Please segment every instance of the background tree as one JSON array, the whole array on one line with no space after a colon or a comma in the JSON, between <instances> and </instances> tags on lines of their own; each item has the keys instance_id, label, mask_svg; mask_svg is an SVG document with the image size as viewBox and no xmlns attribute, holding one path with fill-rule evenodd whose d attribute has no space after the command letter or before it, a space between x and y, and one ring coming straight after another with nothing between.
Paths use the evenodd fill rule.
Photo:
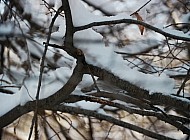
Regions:
<instances>
[{"instance_id":1,"label":"background tree","mask_svg":"<svg viewBox=\"0 0 190 140\"><path fill-rule=\"evenodd\" d=\"M189 121L190 123L189 78L189 44L190 40L189 33L190 5L189 1L152 1L116 1L110 0L106 1L82 0L43 1L45 0L33 1L7 1L1 0L0 49L1 59L0 68L1 77L0 96L0 104L1 108L0 117L1 139L7 139L9 138L22 139L73 139L149 139L153 138L160 139L188 139L190 134ZM21 135L24 131L25 135Z\"/></svg>"}]
</instances>

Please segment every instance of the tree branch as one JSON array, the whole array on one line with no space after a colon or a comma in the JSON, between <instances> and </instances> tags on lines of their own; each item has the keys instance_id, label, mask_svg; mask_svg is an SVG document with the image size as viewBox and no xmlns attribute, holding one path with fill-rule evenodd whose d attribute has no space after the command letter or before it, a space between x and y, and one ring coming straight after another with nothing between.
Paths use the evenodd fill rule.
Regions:
<instances>
[{"instance_id":1,"label":"tree branch","mask_svg":"<svg viewBox=\"0 0 190 140\"><path fill-rule=\"evenodd\" d=\"M104 21L90 23L86 25L75 27L75 31L74 29L75 32L83 30L96 26L108 25L117 24L125 23L130 24L134 24L141 25L147 28L163 35L167 37L169 37L175 39L187 41L190 41L190 38L189 37L185 37L179 36L169 33L166 32L158 28L144 22L132 19L122 19L118 20Z\"/></svg>"},{"instance_id":2,"label":"tree branch","mask_svg":"<svg viewBox=\"0 0 190 140\"><path fill-rule=\"evenodd\" d=\"M35 109L35 102L30 102L26 103L24 106L20 106L20 105L14 108L2 116L0 118L0 128L2 128L10 124L18 118L22 116L22 115L27 113Z\"/></svg>"},{"instance_id":3,"label":"tree branch","mask_svg":"<svg viewBox=\"0 0 190 140\"><path fill-rule=\"evenodd\" d=\"M123 110L131 114L137 114L143 116L152 116L158 118L158 119L170 124L174 126L178 129L182 131L185 135L186 134L190 135L190 128L189 130L186 126L182 125L184 122L185 121L190 122L190 120L186 118L182 118L175 116L171 115L167 115L165 112L164 115L161 111L161 113L156 111L155 112L151 111L146 111L139 109L135 109L118 103L109 101L104 99L102 99L95 97L89 96L91 97L84 95L70 95L70 99L74 98L76 102L76 99L78 99L78 101L83 100L92 102L96 102L102 104L102 105L106 105L118 108L119 109ZM101 93L104 94L104 92ZM114 94L112 93L111 93L109 94ZM154 108L151 109L154 110ZM103 95L102 97L104 97Z\"/></svg>"},{"instance_id":4,"label":"tree branch","mask_svg":"<svg viewBox=\"0 0 190 140\"><path fill-rule=\"evenodd\" d=\"M124 94L126 94L135 98L142 100L144 99L149 101L153 104L159 104L173 107L174 108L178 109L185 112L190 115L190 102L183 100L180 99L171 95L167 95L160 93L152 93L150 94L148 90L143 89L135 85L134 85L127 81L121 79L108 71L92 65L88 65L93 75L97 76L106 81L128 92ZM88 73L87 69L86 72L87 73Z\"/></svg>"},{"instance_id":5,"label":"tree branch","mask_svg":"<svg viewBox=\"0 0 190 140\"><path fill-rule=\"evenodd\" d=\"M50 96L49 97L38 101L38 107L39 109L43 109L44 106L49 106L61 103L65 100L64 99L68 98L68 95L72 93L75 89L76 87L82 79L83 75L83 70L85 59L83 54L79 53L78 54L78 50L72 46L73 42L71 39L73 38L73 31L72 20L68 0L62 0L63 9L65 12L66 19L66 23L67 27L66 28L66 32L64 46L69 52L71 54L77 58L77 64L74 70L72 75L65 85L54 94ZM35 109L35 101L34 101L26 103L27 104L23 106L20 106L20 105L14 108L10 111L4 115L0 117L0 128L2 128L6 126L11 123L19 117L24 114ZM45 45L47 46L49 44L48 41ZM60 11L61 13L62 8L61 6L59 13Z\"/></svg>"},{"instance_id":6,"label":"tree branch","mask_svg":"<svg viewBox=\"0 0 190 140\"><path fill-rule=\"evenodd\" d=\"M64 45L66 45L63 47L73 47L73 40L74 28L72 18L71 11L68 0L62 0L62 5L64 10L66 21L66 28L65 41Z\"/></svg>"},{"instance_id":7,"label":"tree branch","mask_svg":"<svg viewBox=\"0 0 190 140\"><path fill-rule=\"evenodd\" d=\"M53 106L61 103L64 102L65 98L66 100L70 94L74 91L76 87L82 79L83 73L83 64L80 64L83 62L79 62L82 60L78 60L78 62L76 67L74 70L72 75L66 84L54 94L48 97L49 98L42 99L38 101L38 109L43 109L45 105L46 106ZM23 106L20 106L20 105L14 108L10 111L4 115L0 117L0 128L2 128L13 122L15 120L24 114L29 112L35 110L35 101L32 101L27 103Z\"/></svg>"},{"instance_id":8,"label":"tree branch","mask_svg":"<svg viewBox=\"0 0 190 140\"><path fill-rule=\"evenodd\" d=\"M56 106L51 106L50 108L46 108L46 109L51 110L59 111L72 114L82 114L87 116L91 116L96 118L100 120L104 120L119 126L130 129L131 130L141 133L152 138L155 138L161 140L174 140L174 139L161 135L145 129L139 127L126 122L121 121L109 116L98 113L97 112L84 109L73 107L63 105L60 105Z\"/></svg>"}]
</instances>

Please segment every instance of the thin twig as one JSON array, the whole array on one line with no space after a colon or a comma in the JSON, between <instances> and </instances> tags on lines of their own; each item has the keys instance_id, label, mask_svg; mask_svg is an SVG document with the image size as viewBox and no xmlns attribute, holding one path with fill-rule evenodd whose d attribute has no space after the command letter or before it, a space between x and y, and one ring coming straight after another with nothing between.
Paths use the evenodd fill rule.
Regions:
<instances>
[{"instance_id":1,"label":"thin twig","mask_svg":"<svg viewBox=\"0 0 190 140\"><path fill-rule=\"evenodd\" d=\"M96 81L93 74L92 73L89 67L88 66L87 64L88 70L93 80L95 88L96 88L97 92L100 92L100 90L97 85Z\"/></svg>"},{"instance_id":2,"label":"thin twig","mask_svg":"<svg viewBox=\"0 0 190 140\"><path fill-rule=\"evenodd\" d=\"M156 107L147 101L144 100L144 102L145 102L152 108L150 109L156 112L145 111L138 109L134 109L123 105L118 103L113 102L103 99L102 99L95 97L83 96L81 95L79 96L78 97L86 101L96 102L103 105L106 105L118 108L119 109L121 109L131 114L138 114L144 116L152 116L156 117L161 120L166 122L174 126L180 130L184 133L186 134L190 134L189 130L186 126L180 125L182 124L178 122L180 121L175 119L178 119L174 117L169 117L168 114L167 114L162 110L158 107ZM161 113L156 113L159 112Z\"/></svg>"},{"instance_id":3,"label":"thin twig","mask_svg":"<svg viewBox=\"0 0 190 140\"><path fill-rule=\"evenodd\" d=\"M186 9L190 11L190 9L188 7L189 3L188 5L189 1L187 0L186 4L184 0L184 2L180 0L176 0L183 4Z\"/></svg>"},{"instance_id":4,"label":"thin twig","mask_svg":"<svg viewBox=\"0 0 190 140\"><path fill-rule=\"evenodd\" d=\"M181 90L185 87L186 82L190 79L190 68L187 72L187 74L184 80L179 89L180 90L178 90L176 95L180 95Z\"/></svg>"},{"instance_id":5,"label":"thin twig","mask_svg":"<svg viewBox=\"0 0 190 140\"><path fill-rule=\"evenodd\" d=\"M174 25L176 26L177 25L185 25L190 26L190 23L172 23L174 24L170 24L164 27L165 28L167 28Z\"/></svg>"},{"instance_id":6,"label":"thin twig","mask_svg":"<svg viewBox=\"0 0 190 140\"><path fill-rule=\"evenodd\" d=\"M105 138L105 140L107 140L112 128L114 125L115 124L112 124L109 129Z\"/></svg>"},{"instance_id":7,"label":"thin twig","mask_svg":"<svg viewBox=\"0 0 190 140\"><path fill-rule=\"evenodd\" d=\"M91 140L94 140L93 135L93 131L94 133L93 128L92 121L90 116L88 116L89 129L89 133Z\"/></svg>"},{"instance_id":8,"label":"thin twig","mask_svg":"<svg viewBox=\"0 0 190 140\"><path fill-rule=\"evenodd\" d=\"M31 130L29 134L29 138L28 139L30 140L34 124L35 120L36 122L38 111L38 103L40 91L42 82L42 79L44 68L45 59L48 48L48 45L45 45L44 54L43 52L42 60L40 66L40 72L38 84L36 96L36 105L34 113L34 115L30 130ZM57 11L54 17L53 17L49 27L49 31L47 39L46 44L50 44L49 43L51 36L52 29L55 21L58 16L62 11L63 7L62 9L62 5Z\"/></svg>"},{"instance_id":9,"label":"thin twig","mask_svg":"<svg viewBox=\"0 0 190 140\"><path fill-rule=\"evenodd\" d=\"M161 140L173 140L175 139L166 136L160 135L162 134L155 133L151 131L145 129L135 125L122 121L110 116L98 113L94 111L84 109L68 106L62 105L58 105L60 106L50 106L52 107L47 109L50 109L69 113L72 112L74 114L82 114L87 116L91 116L96 118L100 120L104 120L119 126L121 126L125 128L127 128L131 130L136 131L143 134L148 136L152 138L155 138Z\"/></svg>"},{"instance_id":10,"label":"thin twig","mask_svg":"<svg viewBox=\"0 0 190 140\"><path fill-rule=\"evenodd\" d=\"M150 0L147 2L137 10L130 15L131 16L135 14L136 13L137 13L148 4L151 0Z\"/></svg>"},{"instance_id":11,"label":"thin twig","mask_svg":"<svg viewBox=\"0 0 190 140\"><path fill-rule=\"evenodd\" d=\"M73 122L70 122L62 116L59 114L58 113L59 117L60 117L68 123L80 136L85 140L87 140L87 138L77 129L75 127L72 123Z\"/></svg>"},{"instance_id":12,"label":"thin twig","mask_svg":"<svg viewBox=\"0 0 190 140\"><path fill-rule=\"evenodd\" d=\"M41 115L40 116L47 124L50 128L55 134L59 139L60 140L61 140L60 136L59 136L58 132L55 132L57 131L53 128L54 127L50 125L50 124L46 119L46 118Z\"/></svg>"}]
</instances>

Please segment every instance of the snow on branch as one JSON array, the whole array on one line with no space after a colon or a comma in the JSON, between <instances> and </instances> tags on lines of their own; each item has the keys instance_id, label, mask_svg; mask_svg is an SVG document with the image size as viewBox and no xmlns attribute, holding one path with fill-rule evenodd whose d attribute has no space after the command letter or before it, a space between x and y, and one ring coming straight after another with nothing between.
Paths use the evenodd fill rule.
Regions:
<instances>
[{"instance_id":1,"label":"snow on branch","mask_svg":"<svg viewBox=\"0 0 190 140\"><path fill-rule=\"evenodd\" d=\"M97 26L108 25L119 24L124 23L131 24L135 24L144 26L144 27L152 30L165 36L166 37L172 38L174 39L186 41L190 41L190 38L188 34L185 34L181 31L173 30L161 27L159 27L153 26L149 24L142 21L131 19L122 19L114 20L110 19L109 21L105 21L93 22L86 25L78 26L75 27L75 32L83 30Z\"/></svg>"},{"instance_id":2,"label":"snow on branch","mask_svg":"<svg viewBox=\"0 0 190 140\"><path fill-rule=\"evenodd\" d=\"M181 32L168 29L163 29L141 21L135 20L130 17L123 14L111 17L103 17L95 16L86 9L79 0L62 0L62 5L58 11L55 19L60 13L63 10L65 14L66 26L66 32L64 38L64 43L60 46L56 44L50 44L51 32L54 22L52 24L49 28L48 40L44 43L46 48L42 60L42 65L40 73L39 87L37 89L36 84L37 78L31 77L28 78L34 78L33 85L26 84L21 87L18 92L12 95L3 95L1 99L1 106L5 105L4 99L8 100L9 99L14 100L14 97L19 97L14 103L6 107L0 114L0 128L3 128L24 114L37 109L36 114L37 115L39 109L46 110L59 111L72 114L81 114L94 117L100 120L105 120L109 122L138 132L153 138L162 139L173 139L153 132L120 120L110 116L104 112L96 112L94 108L87 110L84 106L80 108L65 105L66 103L70 103L82 101L90 101L90 103L96 103L99 105L105 105L117 108L124 111L144 116L153 116L168 123L182 131L185 134L190 135L190 131L188 127L181 124L185 123L189 123L190 100L174 96L176 91L174 88L174 80L170 78L165 74L158 75L149 74L145 74L135 69L131 69L119 54L115 53L113 46L105 47L102 35L93 30L92 27L106 25L120 24L122 23L142 25L143 26L167 37L179 40L190 41L190 37L188 35ZM63 69L63 71L59 69L55 70L53 74L60 70L61 77L60 78L64 81L61 83L53 81L52 85L47 87L48 91L43 89L43 84L41 88L42 79L48 80L47 76L42 77L45 60L46 51L48 46L63 50L76 60L76 65L72 65L72 69ZM77 94L82 94L82 92L78 89L85 74L92 76L94 87L98 87L94 76L96 76L102 80L124 91L122 94L114 94L110 92L102 91L102 89L96 88L97 92L92 92L84 95L74 95L77 91ZM156 105L171 107L180 114L184 114L185 117L181 117L168 114ZM33 95L29 97L29 93L33 93L34 86L38 91L37 98ZM138 107L139 110L126 105L127 104L132 104ZM84 42L79 40L91 40L92 42ZM93 43L93 41L101 40L97 43ZM53 86L57 87L51 90L49 90ZM22 97L22 93L26 93ZM49 76L52 73L48 72ZM120 101L119 103L114 100Z\"/></svg>"}]
</instances>

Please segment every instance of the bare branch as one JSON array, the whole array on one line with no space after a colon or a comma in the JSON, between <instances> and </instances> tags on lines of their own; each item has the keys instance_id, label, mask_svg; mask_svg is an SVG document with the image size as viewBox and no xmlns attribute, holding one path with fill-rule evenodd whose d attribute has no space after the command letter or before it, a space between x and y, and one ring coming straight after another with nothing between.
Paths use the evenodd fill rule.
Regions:
<instances>
[{"instance_id":1,"label":"bare branch","mask_svg":"<svg viewBox=\"0 0 190 140\"><path fill-rule=\"evenodd\" d=\"M190 38L189 37L185 37L179 36L172 34L166 32L158 28L144 22L132 19L119 19L121 20L116 20L106 21L96 22L90 23L86 25L75 27L75 32L90 28L96 26L108 25L117 24L125 23L130 24L134 24L141 25L147 28L163 35L167 37L169 37L175 39L187 41L190 41Z\"/></svg>"},{"instance_id":2,"label":"bare branch","mask_svg":"<svg viewBox=\"0 0 190 140\"><path fill-rule=\"evenodd\" d=\"M130 15L131 16L138 12L143 8L149 3L150 3L151 0L150 0L147 2L137 10Z\"/></svg>"},{"instance_id":3,"label":"bare branch","mask_svg":"<svg viewBox=\"0 0 190 140\"><path fill-rule=\"evenodd\" d=\"M110 106L115 107L119 109L123 110L131 114L138 114L144 116L153 116L157 118L174 126L178 129L180 130L185 134L186 134L190 135L190 129L189 129L185 126L182 125L182 123L184 123L185 120L189 122L190 122L190 120L187 118L182 118L171 115L169 115L164 112L158 111L161 110L155 107L152 107L151 111L152 110L156 112L149 111L143 111L145 110L131 108L127 106L117 103L102 99L94 97L85 96L79 95L81 96L73 95L70 96L76 99L88 101L100 103L101 104ZM104 92L101 93L104 94ZM181 122L178 121L183 121ZM110 94L112 94L111 92ZM156 108L156 111L155 110Z\"/></svg>"},{"instance_id":4,"label":"bare branch","mask_svg":"<svg viewBox=\"0 0 190 140\"><path fill-rule=\"evenodd\" d=\"M97 112L84 109L73 107L71 107L63 105L59 105L57 106L53 106L49 108L46 108L52 110L59 111L67 113L76 114L82 114L87 116L91 116L96 118L100 120L104 120L119 126L123 126L121 127L127 128L131 130L136 131L143 134L148 136L152 138L155 138L161 140L174 140L174 139L161 135L145 129L139 127L126 122L121 121L109 116L98 113Z\"/></svg>"}]
</instances>

